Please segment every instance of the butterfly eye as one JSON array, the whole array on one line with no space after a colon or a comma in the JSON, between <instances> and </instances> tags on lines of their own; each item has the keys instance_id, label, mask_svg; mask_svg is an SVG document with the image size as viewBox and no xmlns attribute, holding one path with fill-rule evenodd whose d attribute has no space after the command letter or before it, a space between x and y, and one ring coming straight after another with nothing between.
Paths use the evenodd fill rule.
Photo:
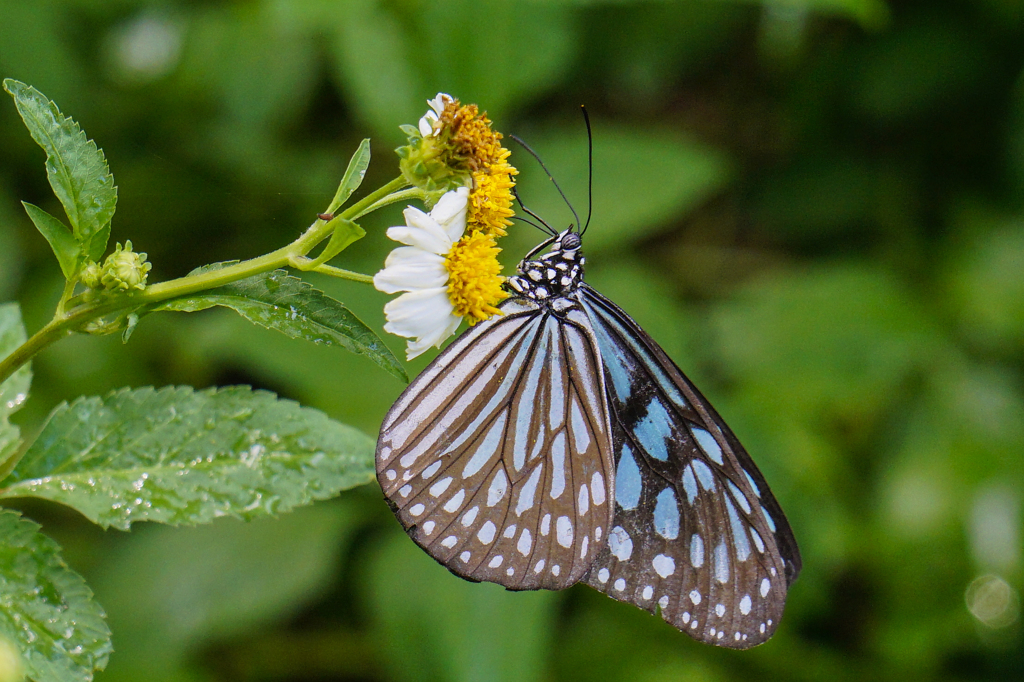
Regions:
<instances>
[{"instance_id":1,"label":"butterfly eye","mask_svg":"<svg viewBox=\"0 0 1024 682\"><path fill-rule=\"evenodd\" d=\"M576 233L570 232L561 237L561 249L565 251L571 251L580 248L581 244L581 237Z\"/></svg>"}]
</instances>

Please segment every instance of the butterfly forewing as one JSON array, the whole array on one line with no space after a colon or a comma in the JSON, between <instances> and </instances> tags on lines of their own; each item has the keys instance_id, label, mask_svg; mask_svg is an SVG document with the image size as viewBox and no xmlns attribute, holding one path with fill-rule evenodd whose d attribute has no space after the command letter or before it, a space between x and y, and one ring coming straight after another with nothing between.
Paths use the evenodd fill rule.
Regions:
<instances>
[{"instance_id":1,"label":"butterfly forewing","mask_svg":"<svg viewBox=\"0 0 1024 682\"><path fill-rule=\"evenodd\" d=\"M699 640L727 647L747 648L767 640L779 623L788 587L799 571L801 561L789 527L757 468L719 416L666 355L622 310L583 284L576 295L591 320L607 375L608 401L611 407L616 465L614 521L608 540L585 579L591 587L655 613L659 609L664 619Z\"/></svg>"},{"instance_id":2,"label":"butterfly forewing","mask_svg":"<svg viewBox=\"0 0 1024 682\"><path fill-rule=\"evenodd\" d=\"M588 317L570 300L558 311L515 299L502 305L503 314L481 323L452 343L411 385L387 415L377 445L377 475L386 496L409 535L439 562L461 577L499 583L511 589L564 588L582 579L609 529L613 479L610 423L601 360Z\"/></svg>"}]
</instances>

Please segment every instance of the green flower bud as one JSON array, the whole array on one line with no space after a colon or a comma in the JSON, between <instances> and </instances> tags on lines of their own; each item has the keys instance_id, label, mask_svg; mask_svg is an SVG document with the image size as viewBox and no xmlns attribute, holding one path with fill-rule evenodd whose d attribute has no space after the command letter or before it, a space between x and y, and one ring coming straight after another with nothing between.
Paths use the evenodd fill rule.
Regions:
<instances>
[{"instance_id":1,"label":"green flower bud","mask_svg":"<svg viewBox=\"0 0 1024 682\"><path fill-rule=\"evenodd\" d=\"M427 191L439 191L443 192L471 184L471 175L468 170L453 168L451 164L451 150L442 140L435 136L421 137L417 135L409 135L409 145L398 148L396 152L400 158L399 164L402 174L409 183Z\"/></svg>"},{"instance_id":2,"label":"green flower bud","mask_svg":"<svg viewBox=\"0 0 1024 682\"><path fill-rule=\"evenodd\" d=\"M146 262L146 253L133 253L131 241L125 241L124 248L118 243L115 248L115 252L109 255L104 262L101 279L103 285L106 289L126 291L133 289L144 290L147 277L152 265Z\"/></svg>"},{"instance_id":3,"label":"green flower bud","mask_svg":"<svg viewBox=\"0 0 1024 682\"><path fill-rule=\"evenodd\" d=\"M97 263L90 261L82 270L78 276L82 284L90 289L99 289L102 285L101 279L102 275L102 267Z\"/></svg>"}]
</instances>

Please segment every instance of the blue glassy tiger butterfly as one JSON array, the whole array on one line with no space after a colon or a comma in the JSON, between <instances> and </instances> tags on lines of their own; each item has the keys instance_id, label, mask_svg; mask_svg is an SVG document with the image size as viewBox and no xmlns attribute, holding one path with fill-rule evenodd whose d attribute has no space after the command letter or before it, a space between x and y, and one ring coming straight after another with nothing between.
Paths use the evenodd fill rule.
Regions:
<instances>
[{"instance_id":1,"label":"blue glassy tiger butterfly","mask_svg":"<svg viewBox=\"0 0 1024 682\"><path fill-rule=\"evenodd\" d=\"M500 305L502 313L470 328L446 348L406 389L383 421L376 450L377 477L390 506L411 538L449 571L468 580L494 582L511 590L564 589L578 582L656 614L699 641L739 650L768 640L780 622L789 586L800 572L801 560L792 530L757 467L724 421L654 340L619 307L584 283L583 230L556 231L523 206L548 232L550 237L529 253L506 284L510 297Z\"/></svg>"}]
</instances>

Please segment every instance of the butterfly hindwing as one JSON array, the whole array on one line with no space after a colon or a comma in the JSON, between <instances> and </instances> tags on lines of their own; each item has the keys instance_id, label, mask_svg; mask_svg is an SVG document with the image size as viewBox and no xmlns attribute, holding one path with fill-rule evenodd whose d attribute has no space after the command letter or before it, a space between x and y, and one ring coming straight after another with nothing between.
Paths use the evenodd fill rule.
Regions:
<instances>
[{"instance_id":1,"label":"butterfly hindwing","mask_svg":"<svg viewBox=\"0 0 1024 682\"><path fill-rule=\"evenodd\" d=\"M658 345L619 308L585 284L575 294L591 320L606 371L616 463L614 522L608 540L585 579L592 587L654 613L660 611L665 620L700 641L735 648L747 648L768 640L779 623L788 587L800 570L799 554L788 523L754 463L719 416Z\"/></svg>"},{"instance_id":2,"label":"butterfly hindwing","mask_svg":"<svg viewBox=\"0 0 1024 682\"><path fill-rule=\"evenodd\" d=\"M386 496L409 535L434 558L460 577L497 583L511 589L562 589L582 579L609 529L613 479L611 432L600 356L588 317L568 298L560 311L515 298L501 305L504 314L479 324L453 342L409 387L384 419L377 447L377 476Z\"/></svg>"}]
</instances>

